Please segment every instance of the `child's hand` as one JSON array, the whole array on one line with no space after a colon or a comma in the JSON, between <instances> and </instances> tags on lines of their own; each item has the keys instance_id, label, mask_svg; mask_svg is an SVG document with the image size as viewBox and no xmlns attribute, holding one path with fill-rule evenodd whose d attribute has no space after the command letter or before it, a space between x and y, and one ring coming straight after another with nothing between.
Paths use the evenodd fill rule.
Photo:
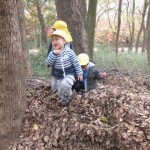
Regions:
<instances>
[{"instance_id":1,"label":"child's hand","mask_svg":"<svg viewBox=\"0 0 150 150\"><path fill-rule=\"evenodd\" d=\"M48 28L47 33L48 38L54 31L54 29L50 28Z\"/></svg>"},{"instance_id":2,"label":"child's hand","mask_svg":"<svg viewBox=\"0 0 150 150\"><path fill-rule=\"evenodd\" d=\"M82 81L83 80L83 76L82 75L78 75L80 76L77 76L77 80Z\"/></svg>"},{"instance_id":3,"label":"child's hand","mask_svg":"<svg viewBox=\"0 0 150 150\"><path fill-rule=\"evenodd\" d=\"M106 78L107 76L107 74L105 72L101 74L100 77L101 78Z\"/></svg>"},{"instance_id":4,"label":"child's hand","mask_svg":"<svg viewBox=\"0 0 150 150\"><path fill-rule=\"evenodd\" d=\"M50 66L52 65L47 65L48 68L52 67Z\"/></svg>"},{"instance_id":5,"label":"child's hand","mask_svg":"<svg viewBox=\"0 0 150 150\"><path fill-rule=\"evenodd\" d=\"M62 51L60 50L54 50L53 52L58 55L59 53L60 55Z\"/></svg>"}]
</instances>

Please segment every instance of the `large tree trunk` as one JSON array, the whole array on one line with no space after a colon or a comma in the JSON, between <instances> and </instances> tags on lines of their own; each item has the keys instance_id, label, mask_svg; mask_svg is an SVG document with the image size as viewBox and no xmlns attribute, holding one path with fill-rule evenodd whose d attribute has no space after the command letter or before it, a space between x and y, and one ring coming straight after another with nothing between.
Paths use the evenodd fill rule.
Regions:
<instances>
[{"instance_id":1,"label":"large tree trunk","mask_svg":"<svg viewBox=\"0 0 150 150\"><path fill-rule=\"evenodd\" d=\"M144 23L145 19L145 16L147 8L148 5L147 0L145 0L143 11L142 16L142 20L139 32L138 33L136 43L136 52L138 52L139 43L140 39L140 35L141 35Z\"/></svg>"},{"instance_id":2,"label":"large tree trunk","mask_svg":"<svg viewBox=\"0 0 150 150\"><path fill-rule=\"evenodd\" d=\"M8 1L0 0L0 46L0 100L0 149L3 150L7 149L7 148L13 140L14 140L19 136L23 117L26 106L25 95L25 72L23 72L24 64L22 52L22 45L19 25L18 20L17 5L16 0L10 0Z\"/></svg>"},{"instance_id":3,"label":"large tree trunk","mask_svg":"<svg viewBox=\"0 0 150 150\"><path fill-rule=\"evenodd\" d=\"M91 59L93 59L94 43L95 28L96 24L96 16L97 4L97 0L89 0L88 10L87 19L86 32L87 30L88 39L89 55Z\"/></svg>"},{"instance_id":4,"label":"large tree trunk","mask_svg":"<svg viewBox=\"0 0 150 150\"><path fill-rule=\"evenodd\" d=\"M147 24L146 29L147 33L146 34L146 45L147 55L149 67L150 67L150 2L149 4L148 13L147 18L147 22L146 26Z\"/></svg>"},{"instance_id":5,"label":"large tree trunk","mask_svg":"<svg viewBox=\"0 0 150 150\"><path fill-rule=\"evenodd\" d=\"M79 5L81 2L79 4L78 0L68 0L70 1L62 0L55 0L57 12L58 19L65 21L68 25L69 31L70 31L73 38L73 46L76 53L77 54L84 52L88 52L88 49L86 35L85 29L84 22L82 19L82 17L81 13L79 9Z\"/></svg>"},{"instance_id":6,"label":"large tree trunk","mask_svg":"<svg viewBox=\"0 0 150 150\"><path fill-rule=\"evenodd\" d=\"M41 38L42 44L47 45L47 36L46 31L45 24L43 16L41 9L40 3L39 0L36 0L36 6L38 15L39 23L40 21L40 26Z\"/></svg>"},{"instance_id":7,"label":"large tree trunk","mask_svg":"<svg viewBox=\"0 0 150 150\"><path fill-rule=\"evenodd\" d=\"M121 10L122 4L122 0L119 0L118 14L118 23L117 30L116 43L116 58L117 60L118 52L119 38L121 24Z\"/></svg>"},{"instance_id":8,"label":"large tree trunk","mask_svg":"<svg viewBox=\"0 0 150 150\"><path fill-rule=\"evenodd\" d=\"M24 67L21 69L25 69L25 75L26 77L34 75L33 74L31 64L29 58L29 52L27 48L26 32L25 27L25 20L24 22L25 17L24 12L23 1L21 0L19 1L18 2L18 13L19 25L21 36L22 48L24 63Z\"/></svg>"}]
</instances>

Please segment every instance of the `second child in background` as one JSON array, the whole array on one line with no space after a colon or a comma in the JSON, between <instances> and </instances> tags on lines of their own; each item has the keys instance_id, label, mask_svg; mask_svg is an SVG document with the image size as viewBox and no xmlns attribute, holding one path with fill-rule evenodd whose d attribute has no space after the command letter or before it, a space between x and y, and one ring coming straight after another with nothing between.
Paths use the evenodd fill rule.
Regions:
<instances>
[{"instance_id":1,"label":"second child in background","mask_svg":"<svg viewBox=\"0 0 150 150\"><path fill-rule=\"evenodd\" d=\"M105 73L100 72L100 71L93 62L89 60L89 56L87 54L83 53L82 53L78 55L78 60L80 64L83 71L83 79L84 80L80 81L77 80L74 84L72 88L74 90L77 92L79 92L81 90L85 90L87 92L93 89L96 89L96 81L99 79L106 78L107 76L108 75L104 72Z\"/></svg>"}]
</instances>

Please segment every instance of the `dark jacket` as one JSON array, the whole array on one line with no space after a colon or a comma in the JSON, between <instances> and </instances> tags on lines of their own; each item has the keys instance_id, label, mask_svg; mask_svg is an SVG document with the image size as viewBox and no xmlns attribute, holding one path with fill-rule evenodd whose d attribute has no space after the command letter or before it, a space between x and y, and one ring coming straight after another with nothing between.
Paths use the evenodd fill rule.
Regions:
<instances>
[{"instance_id":1,"label":"dark jacket","mask_svg":"<svg viewBox=\"0 0 150 150\"><path fill-rule=\"evenodd\" d=\"M95 66L90 66L89 69L89 73L87 79L87 91L91 90L96 88L96 80L100 79L100 77L101 73L99 69L94 65Z\"/></svg>"}]
</instances>

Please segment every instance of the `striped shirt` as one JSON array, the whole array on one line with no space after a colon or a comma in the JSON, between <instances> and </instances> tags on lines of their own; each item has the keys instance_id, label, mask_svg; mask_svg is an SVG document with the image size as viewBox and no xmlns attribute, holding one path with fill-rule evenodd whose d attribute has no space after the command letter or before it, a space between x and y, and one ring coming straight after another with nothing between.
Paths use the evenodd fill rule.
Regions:
<instances>
[{"instance_id":1,"label":"striped shirt","mask_svg":"<svg viewBox=\"0 0 150 150\"><path fill-rule=\"evenodd\" d=\"M50 65L54 66L54 73L51 75L59 79L63 78L66 75L82 75L83 73L83 72L79 63L77 59L77 57L74 51L72 50L67 46L65 46L64 49L61 54L55 54L52 50L49 54L46 60L46 62L49 66Z\"/></svg>"}]
</instances>

